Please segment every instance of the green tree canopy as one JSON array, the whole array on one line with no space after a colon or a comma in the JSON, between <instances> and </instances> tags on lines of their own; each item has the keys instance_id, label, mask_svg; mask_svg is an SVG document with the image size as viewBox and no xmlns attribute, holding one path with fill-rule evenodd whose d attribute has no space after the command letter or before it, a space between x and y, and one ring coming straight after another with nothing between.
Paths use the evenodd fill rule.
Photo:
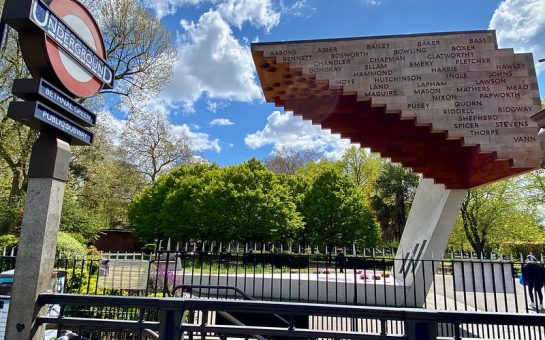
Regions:
<instances>
[{"instance_id":1,"label":"green tree canopy","mask_svg":"<svg viewBox=\"0 0 545 340\"><path fill-rule=\"evenodd\" d=\"M360 187L346 175L334 167L324 170L314 179L302 201L302 210L305 226L303 242L308 243L334 246L335 245L342 246L354 242L371 247L376 246L380 238L380 233L375 223L372 212L366 207L363 193Z\"/></svg>"},{"instance_id":2,"label":"green tree canopy","mask_svg":"<svg viewBox=\"0 0 545 340\"><path fill-rule=\"evenodd\" d=\"M172 227L169 220L163 221L163 217L168 215L162 211L167 195L176 195L171 192L183 193L183 188L180 182L191 183L196 184L201 176L215 167L201 164L197 165L186 165L184 164L159 177L151 186L146 187L138 194L136 194L128 208L129 224L139 236L147 240L153 240L157 238L167 238L173 236ZM184 208L185 210L185 205L179 205L178 216ZM189 201L192 192L189 192L187 196ZM182 221L186 221L188 217L184 217ZM178 235L182 237L185 235Z\"/></svg>"},{"instance_id":3,"label":"green tree canopy","mask_svg":"<svg viewBox=\"0 0 545 340\"><path fill-rule=\"evenodd\" d=\"M419 179L418 175L406 169L399 165L385 162L375 183L376 193L371 199L371 207L375 212L382 229L383 239L386 242L398 242L401 238L412 202L415 194Z\"/></svg>"},{"instance_id":4,"label":"green tree canopy","mask_svg":"<svg viewBox=\"0 0 545 340\"><path fill-rule=\"evenodd\" d=\"M454 232L450 241L451 247L468 249L470 247L478 254L487 254L493 251L499 251L503 242L516 240L533 242L545 240L545 233L543 229L538 223L539 212L536 206L527 199L526 192L523 188L524 176L520 178L500 181L481 187L470 190L465 197L460 214L456 223Z\"/></svg>"},{"instance_id":5,"label":"green tree canopy","mask_svg":"<svg viewBox=\"0 0 545 340\"><path fill-rule=\"evenodd\" d=\"M373 154L360 147L352 146L344 153L341 162L343 171L348 175L361 187L366 198L370 199L375 192L375 183L379 176L383 162L378 154Z\"/></svg>"},{"instance_id":6,"label":"green tree canopy","mask_svg":"<svg viewBox=\"0 0 545 340\"><path fill-rule=\"evenodd\" d=\"M129 209L129 215L131 224L140 236L149 239L169 237L180 239L192 239L226 241L238 240L245 241L286 241L294 237L298 229L302 228L302 222L287 188L281 179L257 160L253 159L242 164L225 168L215 166L191 165L182 165L166 175L162 176L152 185L135 198Z\"/></svg>"}]
</instances>

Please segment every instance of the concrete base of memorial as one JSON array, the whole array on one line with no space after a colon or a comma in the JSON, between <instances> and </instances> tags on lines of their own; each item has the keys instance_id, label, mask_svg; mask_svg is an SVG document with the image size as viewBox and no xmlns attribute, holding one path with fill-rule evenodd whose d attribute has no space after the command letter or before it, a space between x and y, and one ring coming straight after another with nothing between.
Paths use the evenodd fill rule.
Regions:
<instances>
[{"instance_id":1,"label":"concrete base of memorial","mask_svg":"<svg viewBox=\"0 0 545 340\"><path fill-rule=\"evenodd\" d=\"M432 279L435 273L440 268L434 268L433 261L441 261L445 251L457 217L467 191L466 189L448 190L441 184L434 184L433 179L421 178L400 243L396 256L395 266L396 270L395 275L397 283L411 286L409 295L416 296L416 305L424 304L425 297L432 283Z\"/></svg>"},{"instance_id":2,"label":"concrete base of memorial","mask_svg":"<svg viewBox=\"0 0 545 340\"><path fill-rule=\"evenodd\" d=\"M259 300L351 304L371 306L380 306L421 307L426 306L438 309L487 309L504 312L516 311L515 284L513 277L513 267L511 262L456 260L450 263L435 262L433 267L448 273L430 274L431 287L407 285L401 280L390 276L384 277L385 273L381 271L350 269L343 273L331 269L329 274L319 273L290 273L242 274L204 274L178 271L175 285L214 286L224 286L236 287L246 295ZM235 290L201 288L194 287L191 292L194 297L202 297L219 298L232 297L242 298L240 293L235 294ZM519 300L524 301L524 290L518 287ZM498 297L508 300L509 306L502 303L498 306ZM181 288L176 294L181 295ZM421 297L427 296L427 301ZM486 301L490 304L487 308Z\"/></svg>"},{"instance_id":3,"label":"concrete base of memorial","mask_svg":"<svg viewBox=\"0 0 545 340\"><path fill-rule=\"evenodd\" d=\"M178 273L175 284L196 285L229 286L237 288L248 296L260 300L351 304L364 305L395 306L416 306L414 296L409 296L410 287L405 288L392 277L383 277L381 272L366 271L355 274L353 270L349 270L346 275L342 273L322 274L295 273L271 274L257 274L253 276L240 276L221 274L204 275ZM219 297L241 297L240 292L236 294L234 290L199 288L192 288L192 296ZM365 274L368 279L363 279Z\"/></svg>"}]
</instances>

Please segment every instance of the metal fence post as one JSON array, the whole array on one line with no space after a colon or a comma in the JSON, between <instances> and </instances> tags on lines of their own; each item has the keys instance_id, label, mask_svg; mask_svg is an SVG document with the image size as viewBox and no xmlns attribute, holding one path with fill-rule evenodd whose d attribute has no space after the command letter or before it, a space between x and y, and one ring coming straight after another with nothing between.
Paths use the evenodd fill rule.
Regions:
<instances>
[{"instance_id":1,"label":"metal fence post","mask_svg":"<svg viewBox=\"0 0 545 340\"><path fill-rule=\"evenodd\" d=\"M406 329L407 335L409 340L436 340L438 335L437 328L437 322L430 320L416 320L412 319L406 321Z\"/></svg>"},{"instance_id":2,"label":"metal fence post","mask_svg":"<svg viewBox=\"0 0 545 340\"><path fill-rule=\"evenodd\" d=\"M182 335L181 325L182 323L184 312L183 310L160 310L159 313L160 330L159 335L159 340L177 340L181 339Z\"/></svg>"}]
</instances>

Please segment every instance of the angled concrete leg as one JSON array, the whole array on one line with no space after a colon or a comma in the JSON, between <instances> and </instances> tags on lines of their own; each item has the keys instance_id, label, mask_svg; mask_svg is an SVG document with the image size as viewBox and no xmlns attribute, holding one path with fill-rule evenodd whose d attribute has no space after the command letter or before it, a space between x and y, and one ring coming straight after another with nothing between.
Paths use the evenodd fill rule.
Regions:
<instances>
[{"instance_id":1,"label":"angled concrete leg","mask_svg":"<svg viewBox=\"0 0 545 340\"><path fill-rule=\"evenodd\" d=\"M433 281L434 272L438 269L437 264L432 264L432 260L441 260L446 249L448 241L465 196L468 191L464 189L454 190L448 190L441 184L434 184L433 179L424 179L420 181L417 191L400 243L396 256L394 275L397 287L405 287L404 295L407 300L402 302L420 308L424 303L428 291Z\"/></svg>"}]
</instances>

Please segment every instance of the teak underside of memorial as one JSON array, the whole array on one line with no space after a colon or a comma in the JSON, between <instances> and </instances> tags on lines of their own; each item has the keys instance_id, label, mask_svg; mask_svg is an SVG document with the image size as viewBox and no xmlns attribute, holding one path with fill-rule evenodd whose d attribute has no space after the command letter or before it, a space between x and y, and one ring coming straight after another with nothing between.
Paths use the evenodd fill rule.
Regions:
<instances>
[{"instance_id":1,"label":"teak underside of memorial","mask_svg":"<svg viewBox=\"0 0 545 340\"><path fill-rule=\"evenodd\" d=\"M514 54L512 49L498 49L494 31L478 31L421 35L252 44L252 54L267 102L272 102L340 136L380 154L444 185L449 189L468 189L535 169L541 163L544 153L536 137L539 127L528 117L541 109L533 63L530 54ZM367 69L371 76L357 77ZM385 75L393 81L382 81L380 74ZM380 72L371 77L373 67Z\"/></svg>"}]
</instances>

